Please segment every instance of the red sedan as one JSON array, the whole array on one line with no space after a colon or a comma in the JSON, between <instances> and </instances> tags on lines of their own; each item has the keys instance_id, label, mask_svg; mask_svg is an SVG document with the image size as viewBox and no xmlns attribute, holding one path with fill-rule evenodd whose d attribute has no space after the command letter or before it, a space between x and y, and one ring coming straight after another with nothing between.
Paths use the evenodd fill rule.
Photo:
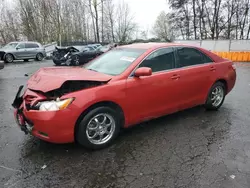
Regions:
<instances>
[{"instance_id":1,"label":"red sedan","mask_svg":"<svg viewBox=\"0 0 250 188\"><path fill-rule=\"evenodd\" d=\"M135 44L118 47L102 55L83 67L71 68L58 67L43 68L39 70L29 79L25 91L21 95L22 85L20 88L12 105L15 109L15 117L19 126L25 133L29 133L45 141L56 143L78 142L85 147L93 149L99 149L107 146L116 138L121 128L126 128L132 125L168 114L196 106L201 105L210 110L217 110L222 105L226 95L231 91L235 84L236 78L235 67L231 61L220 57L202 48L185 45L165 43L148 43L146 44Z\"/></svg>"}]
</instances>

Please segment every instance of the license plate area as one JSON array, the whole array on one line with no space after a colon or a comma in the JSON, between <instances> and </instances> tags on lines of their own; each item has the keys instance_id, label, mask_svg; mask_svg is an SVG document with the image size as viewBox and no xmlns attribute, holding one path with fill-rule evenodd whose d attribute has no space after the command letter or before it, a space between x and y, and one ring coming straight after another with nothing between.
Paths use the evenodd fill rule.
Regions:
<instances>
[{"instance_id":1,"label":"license plate area","mask_svg":"<svg viewBox=\"0 0 250 188\"><path fill-rule=\"evenodd\" d=\"M26 119L24 115L23 115L21 111L17 111L15 119L16 119L16 122L19 126L24 133L25 131L25 134L31 133L33 129L33 124Z\"/></svg>"},{"instance_id":2,"label":"license plate area","mask_svg":"<svg viewBox=\"0 0 250 188\"><path fill-rule=\"evenodd\" d=\"M23 101L22 96L20 96L22 90L24 86L22 86L24 85L20 86L14 100L12 104L12 106L16 109L18 109L21 105Z\"/></svg>"}]
</instances>

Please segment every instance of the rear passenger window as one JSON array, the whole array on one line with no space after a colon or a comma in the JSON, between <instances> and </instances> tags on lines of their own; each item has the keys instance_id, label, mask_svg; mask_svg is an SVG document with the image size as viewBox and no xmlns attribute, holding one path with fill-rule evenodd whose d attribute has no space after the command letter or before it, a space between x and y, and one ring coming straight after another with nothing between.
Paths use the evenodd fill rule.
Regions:
<instances>
[{"instance_id":1,"label":"rear passenger window","mask_svg":"<svg viewBox=\"0 0 250 188\"><path fill-rule=\"evenodd\" d=\"M165 49L160 49L154 52L147 57L139 66L140 67L148 67L152 69L152 72L157 72L166 70L174 68L174 52L172 48L163 48Z\"/></svg>"},{"instance_id":2,"label":"rear passenger window","mask_svg":"<svg viewBox=\"0 0 250 188\"><path fill-rule=\"evenodd\" d=\"M198 50L193 48L179 47L177 49L177 55L178 59L177 63L177 67L182 67L196 65L212 62L212 60L207 56Z\"/></svg>"},{"instance_id":3,"label":"rear passenger window","mask_svg":"<svg viewBox=\"0 0 250 188\"><path fill-rule=\"evenodd\" d=\"M39 46L37 44L33 43L26 43L25 46L25 48L39 48Z\"/></svg>"}]
</instances>

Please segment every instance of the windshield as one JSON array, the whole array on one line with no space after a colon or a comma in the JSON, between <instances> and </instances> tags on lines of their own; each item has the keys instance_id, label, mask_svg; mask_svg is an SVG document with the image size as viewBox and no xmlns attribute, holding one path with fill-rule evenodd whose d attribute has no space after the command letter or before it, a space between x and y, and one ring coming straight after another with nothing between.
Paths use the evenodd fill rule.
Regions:
<instances>
[{"instance_id":1,"label":"windshield","mask_svg":"<svg viewBox=\"0 0 250 188\"><path fill-rule=\"evenodd\" d=\"M19 43L9 43L2 48L6 49L15 48L18 44Z\"/></svg>"},{"instance_id":2,"label":"windshield","mask_svg":"<svg viewBox=\"0 0 250 188\"><path fill-rule=\"evenodd\" d=\"M133 49L119 48L110 51L104 54L98 58L94 60L89 64L87 64L84 68L98 72L111 75L118 75L120 74L128 68L141 54L145 52L145 50L139 49Z\"/></svg>"}]
</instances>

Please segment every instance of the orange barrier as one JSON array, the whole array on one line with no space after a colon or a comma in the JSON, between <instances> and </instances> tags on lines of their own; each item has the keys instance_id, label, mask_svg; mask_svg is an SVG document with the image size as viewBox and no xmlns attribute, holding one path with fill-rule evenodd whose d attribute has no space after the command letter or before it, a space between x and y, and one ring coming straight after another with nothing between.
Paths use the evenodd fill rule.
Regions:
<instances>
[{"instance_id":1,"label":"orange barrier","mask_svg":"<svg viewBox=\"0 0 250 188\"><path fill-rule=\"evenodd\" d=\"M229 59L235 62L250 62L250 52L220 52L214 51L212 52L219 56L225 58Z\"/></svg>"}]
</instances>

